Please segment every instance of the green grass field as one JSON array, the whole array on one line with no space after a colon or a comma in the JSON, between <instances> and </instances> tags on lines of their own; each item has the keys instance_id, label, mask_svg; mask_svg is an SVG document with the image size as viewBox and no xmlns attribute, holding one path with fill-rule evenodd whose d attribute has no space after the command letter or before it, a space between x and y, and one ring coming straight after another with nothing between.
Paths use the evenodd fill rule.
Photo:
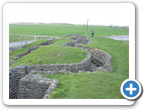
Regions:
<instances>
[{"instance_id":1,"label":"green grass field","mask_svg":"<svg viewBox=\"0 0 144 110\"><path fill-rule=\"evenodd\" d=\"M15 64L10 67L14 67L20 65L32 65L41 64L39 65L46 64L60 64L58 63L64 64L68 64L81 62L85 57L86 59L86 55L89 53L83 50L81 50L77 48L66 47L62 46L48 45L46 46L42 46L40 47L36 50L28 54L20 59L17 60Z\"/></svg>"},{"instance_id":2,"label":"green grass field","mask_svg":"<svg viewBox=\"0 0 144 110\"><path fill-rule=\"evenodd\" d=\"M44 40L39 40L35 42L31 43L20 49L13 51L9 53L9 62L15 62L15 60L14 59L18 56L16 55L21 54L28 51L27 50L27 49L33 46L41 43L47 41L46 39L42 39Z\"/></svg>"},{"instance_id":3,"label":"green grass field","mask_svg":"<svg viewBox=\"0 0 144 110\"><path fill-rule=\"evenodd\" d=\"M9 44L11 42L15 42L19 41L23 40L21 41L34 40L34 36L22 36L22 40L19 35L9 35ZM49 37L38 37L35 39L47 39Z\"/></svg>"},{"instance_id":4,"label":"green grass field","mask_svg":"<svg viewBox=\"0 0 144 110\"><path fill-rule=\"evenodd\" d=\"M86 26L78 25L72 25L74 26L68 25L61 25L47 24L35 25L37 24L33 25L9 25L9 33L15 34L19 34L36 35L42 35L43 32L43 35L52 36L59 36L61 37L68 34L72 33L76 34L85 35L86 30ZM127 35L129 34L129 30L127 29L122 29L112 28L104 27L92 26L88 26L88 34L86 35L90 36L91 32L90 32L93 28L95 32L95 36L104 36L108 35L106 36L115 35L123 35L123 34Z\"/></svg>"},{"instance_id":5,"label":"green grass field","mask_svg":"<svg viewBox=\"0 0 144 110\"><path fill-rule=\"evenodd\" d=\"M9 43L12 42L21 41L21 40L20 36L16 35L9 35ZM35 37L26 36L23 36L22 39L23 40L31 40Z\"/></svg>"},{"instance_id":6,"label":"green grass field","mask_svg":"<svg viewBox=\"0 0 144 110\"><path fill-rule=\"evenodd\" d=\"M121 99L125 98L121 95L120 89L121 83L129 77L129 42L127 41L119 41L108 38L102 37L92 37L94 38L89 38L93 41L88 45L82 45L89 47L97 48L105 51L112 55L112 63L113 71L109 73L98 71L91 73L84 72L72 74L68 73L69 74L60 74L46 75L42 75L45 77L54 79L58 79L60 83L58 87L56 88L54 93L51 94L53 99ZM84 52L79 49L76 49L72 47L61 47L60 44L65 44L63 43L69 42L68 41L70 37L66 37L68 38L57 39L54 41L55 43L51 45L47 46L42 46L28 55L25 56L16 61L14 65L12 66L15 66L23 64L28 64L29 60L31 60L31 64L41 63L41 64L46 61L45 60L49 63L53 63L56 61L55 63L65 63L65 62L70 63L75 62L79 60L76 58L80 58L80 59L84 58L87 53ZM37 34L41 33L42 30L45 35L57 36L61 36L66 35L70 33L75 33L83 35L85 34L85 28L87 27L79 26L78 26L56 25L56 30L54 26L55 25L44 25L40 26L36 25L32 26L33 25L25 26L19 26L15 25L17 26L10 26L10 33L23 34ZM106 34L107 32L109 35L124 34L122 33L128 34L128 30L120 29L115 29L103 27L95 27L95 36L101 36ZM38 41L27 45L27 47L14 51L10 53L10 57L12 58L21 53L25 52L28 48L41 42L43 41ZM64 56L59 57L57 54L62 53ZM64 60L66 59L65 54L68 58L69 56L69 62L67 62L68 60ZM88 35L89 34L90 34L89 30L90 31L92 27L89 27ZM75 61L73 59L75 55L76 57ZM34 62L36 61L34 60L38 61L40 62ZM38 57L42 57L43 58L38 58ZM32 60L30 59L35 58ZM28 30L29 27L29 32ZM52 60L50 61L47 60Z\"/></svg>"}]
</instances>

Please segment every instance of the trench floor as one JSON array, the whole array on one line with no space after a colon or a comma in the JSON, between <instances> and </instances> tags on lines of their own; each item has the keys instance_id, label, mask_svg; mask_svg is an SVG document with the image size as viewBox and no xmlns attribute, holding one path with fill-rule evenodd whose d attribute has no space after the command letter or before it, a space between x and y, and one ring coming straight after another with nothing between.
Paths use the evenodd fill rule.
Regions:
<instances>
[{"instance_id":1,"label":"trench floor","mask_svg":"<svg viewBox=\"0 0 144 110\"><path fill-rule=\"evenodd\" d=\"M98 68L92 61L91 64L91 69L92 71L96 71L97 67Z\"/></svg>"}]
</instances>

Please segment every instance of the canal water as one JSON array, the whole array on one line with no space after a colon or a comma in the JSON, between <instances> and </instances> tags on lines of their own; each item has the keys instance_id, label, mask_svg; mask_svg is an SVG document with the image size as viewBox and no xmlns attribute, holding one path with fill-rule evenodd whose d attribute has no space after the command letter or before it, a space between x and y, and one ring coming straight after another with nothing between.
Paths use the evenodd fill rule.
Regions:
<instances>
[{"instance_id":1,"label":"canal water","mask_svg":"<svg viewBox=\"0 0 144 110\"><path fill-rule=\"evenodd\" d=\"M109 38L117 40L122 40L129 41L129 35L121 35L119 36L106 36Z\"/></svg>"}]
</instances>

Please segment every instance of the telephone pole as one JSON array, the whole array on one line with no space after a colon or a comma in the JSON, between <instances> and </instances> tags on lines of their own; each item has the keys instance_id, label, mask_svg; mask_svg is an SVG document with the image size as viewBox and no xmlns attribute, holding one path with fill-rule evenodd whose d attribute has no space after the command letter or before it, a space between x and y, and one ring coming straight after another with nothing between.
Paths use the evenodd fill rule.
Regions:
<instances>
[{"instance_id":1,"label":"telephone pole","mask_svg":"<svg viewBox=\"0 0 144 110\"><path fill-rule=\"evenodd\" d=\"M85 36L87 36L87 34L88 24L89 19L91 19L93 18L89 18L88 20L87 18L87 23L86 32Z\"/></svg>"}]
</instances>

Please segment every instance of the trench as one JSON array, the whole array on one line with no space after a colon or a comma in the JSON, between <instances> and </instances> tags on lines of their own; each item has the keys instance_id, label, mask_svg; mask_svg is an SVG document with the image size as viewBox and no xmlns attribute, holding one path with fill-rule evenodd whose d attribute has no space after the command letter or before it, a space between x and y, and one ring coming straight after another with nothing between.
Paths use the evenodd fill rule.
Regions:
<instances>
[{"instance_id":1,"label":"trench","mask_svg":"<svg viewBox=\"0 0 144 110\"><path fill-rule=\"evenodd\" d=\"M91 71L93 72L97 70L98 66L96 66L96 64L91 61Z\"/></svg>"},{"instance_id":2,"label":"trench","mask_svg":"<svg viewBox=\"0 0 144 110\"><path fill-rule=\"evenodd\" d=\"M88 39L88 37L85 36L76 35L76 37L72 37L72 38L70 38L70 41L62 45L62 46L78 47L79 48L78 44L89 44L91 41ZM100 66L98 66L91 60L91 67L90 70L91 70L91 72L93 72L96 71L98 67L100 67ZM71 35L67 35L66 37L72 36ZM80 48L81 50L82 48ZM83 50L85 50L84 48ZM73 35L72 35L73 36Z\"/></svg>"},{"instance_id":3,"label":"trench","mask_svg":"<svg viewBox=\"0 0 144 110\"><path fill-rule=\"evenodd\" d=\"M36 77L34 76L33 75L33 80L29 80L29 76L30 78L32 74L29 74L33 69L43 72L49 71L48 69L47 71L47 67L49 67L49 64L43 64L46 66L43 68L42 69L40 65L35 66L33 65L29 66L25 65L23 65L13 68L9 69L9 99L15 99L20 98L18 99L29 98L39 98L41 99L48 88L50 85L51 87L51 80L48 84L46 88L44 85L45 79L41 79L41 77L34 79ZM67 46L76 47L87 51L90 53L91 53L87 61L89 66L88 67L84 68L84 71L88 71L93 72L99 70L98 68L101 67L109 72L111 71L111 56L107 53L101 50L96 49L92 48L90 48L78 45L78 43L88 44L89 42L89 41L86 37L80 38L79 37L81 36L77 36L78 39L75 38L73 38L73 41L71 41L65 44L60 45L63 46ZM36 83L38 79L40 79L42 80L39 86L36 86L34 82L35 81ZM40 45L49 45L53 43L54 42L46 42L44 43ZM33 48L27 49L31 51L31 50L36 49L35 46ZM49 72L53 72L56 70L54 69L53 69ZM29 84L27 84L28 80L32 82ZM34 92L34 91L32 90L37 88L38 90ZM29 90L27 91L23 88L28 88ZM75 72L72 71L73 73L77 73L78 71L77 72L73 71ZM73 43L74 39L76 39L75 43L74 41ZM54 66L58 67L58 65L56 65ZM72 66L71 70L74 68ZM55 74L56 73L51 73L51 74ZM19 56L22 57L22 56L23 55ZM85 66L85 65L82 66L86 67ZM57 86L53 85L54 86L56 87ZM34 96L32 95L35 94ZM106 66L105 64L106 62ZM47 80L49 80L48 78ZM54 88L53 86L52 88ZM53 89L52 91L54 91ZM86 65L87 66L87 63ZM57 71L56 72L57 74ZM34 75L34 72L33 74Z\"/></svg>"}]
</instances>

